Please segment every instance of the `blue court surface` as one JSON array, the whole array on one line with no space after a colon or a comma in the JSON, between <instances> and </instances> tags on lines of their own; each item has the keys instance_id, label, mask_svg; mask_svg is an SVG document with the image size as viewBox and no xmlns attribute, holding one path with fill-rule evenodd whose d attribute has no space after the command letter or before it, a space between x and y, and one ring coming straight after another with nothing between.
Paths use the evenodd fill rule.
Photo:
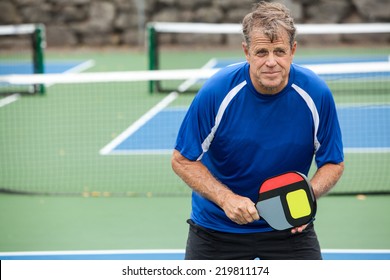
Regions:
<instances>
[{"instance_id":1,"label":"blue court surface","mask_svg":"<svg viewBox=\"0 0 390 280\"><path fill-rule=\"evenodd\" d=\"M187 110L186 108L168 108L161 111L131 135L130 135L112 151L115 153L154 153L152 154L170 153L173 148L178 130Z\"/></svg>"},{"instance_id":2,"label":"blue court surface","mask_svg":"<svg viewBox=\"0 0 390 280\"><path fill-rule=\"evenodd\" d=\"M342 129L344 146L346 152L371 152L380 151L382 152L390 150L390 122L386 121L390 119L390 105L361 105L357 106L342 106L338 107L338 112L340 123ZM111 151L111 154L156 154L169 153L172 151L180 125L186 113L186 108L167 108L161 111L133 133L129 135L118 145Z\"/></svg>"},{"instance_id":3,"label":"blue court surface","mask_svg":"<svg viewBox=\"0 0 390 280\"><path fill-rule=\"evenodd\" d=\"M390 123L385 120L390 120L390 104L383 105L362 105L338 106L338 113L343 135L344 148L346 152L390 152ZM101 154L164 154L171 153L175 143L176 136L187 109L178 107L172 108L168 107L158 112L140 126L135 129L130 129L131 133L126 134L112 143L103 148ZM319 57L297 58L294 62L298 64L325 64L350 63L373 62L382 62L389 61L389 56L381 55L375 55L366 57ZM242 60L232 59L211 59L205 66L209 67L220 68L236 63L242 62ZM326 76L326 78L333 79L338 77L333 74ZM351 74L351 78L354 78L356 74Z\"/></svg>"},{"instance_id":4,"label":"blue court surface","mask_svg":"<svg viewBox=\"0 0 390 280\"><path fill-rule=\"evenodd\" d=\"M120 250L118 251L70 251L48 252L20 252L0 253L0 260L184 260L184 250ZM390 260L390 250L344 250L338 249L336 250L323 250L322 255L324 260Z\"/></svg>"},{"instance_id":5,"label":"blue court surface","mask_svg":"<svg viewBox=\"0 0 390 280\"><path fill-rule=\"evenodd\" d=\"M44 73L47 74L76 73L82 72L91 67L96 63L92 60L88 60L86 61L55 61L45 62L44 69ZM0 75L28 75L34 73L32 64L25 62L14 62L12 63L8 62L0 61ZM14 102L19 99L19 95L20 94L16 93L0 99L0 107ZM9 84L0 83L0 90L5 87L6 90ZM50 87L52 85L46 85L46 87Z\"/></svg>"},{"instance_id":6,"label":"blue court surface","mask_svg":"<svg viewBox=\"0 0 390 280\"><path fill-rule=\"evenodd\" d=\"M88 61L50 61L45 63L44 67L45 69L45 73L55 74L58 73L81 72L92 66L95 63L91 60ZM33 67L31 63L23 62L0 62L0 75L17 74L33 74Z\"/></svg>"}]
</instances>

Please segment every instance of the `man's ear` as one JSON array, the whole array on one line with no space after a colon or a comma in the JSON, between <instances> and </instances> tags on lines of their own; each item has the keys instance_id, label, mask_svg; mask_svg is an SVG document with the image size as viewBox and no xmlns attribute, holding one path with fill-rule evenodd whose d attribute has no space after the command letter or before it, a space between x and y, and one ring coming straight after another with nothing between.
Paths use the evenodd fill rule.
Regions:
<instances>
[{"instance_id":1,"label":"man's ear","mask_svg":"<svg viewBox=\"0 0 390 280\"><path fill-rule=\"evenodd\" d=\"M292 56L294 56L297 48L297 43L298 42L294 41L291 51L292 52Z\"/></svg>"},{"instance_id":2,"label":"man's ear","mask_svg":"<svg viewBox=\"0 0 390 280\"><path fill-rule=\"evenodd\" d=\"M242 47L247 60L249 60L249 50L248 46L246 42L242 42Z\"/></svg>"}]
</instances>

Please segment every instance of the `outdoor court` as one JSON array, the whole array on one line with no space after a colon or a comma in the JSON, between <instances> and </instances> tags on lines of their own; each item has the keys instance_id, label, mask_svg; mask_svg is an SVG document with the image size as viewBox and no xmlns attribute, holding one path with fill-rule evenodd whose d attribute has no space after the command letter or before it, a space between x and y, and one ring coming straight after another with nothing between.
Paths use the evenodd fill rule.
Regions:
<instances>
[{"instance_id":1,"label":"outdoor court","mask_svg":"<svg viewBox=\"0 0 390 280\"><path fill-rule=\"evenodd\" d=\"M0 259L157 259L182 259L187 232L186 220L189 216L190 202L189 190L172 172L169 165L170 156L178 129L193 95L180 95L171 102L157 110L151 110L166 99L166 94L148 94L146 89L113 93L105 91L103 87L92 93L75 92L79 89L52 85L45 96L22 97L0 108L0 133L4 142L0 155L3 159L0 166L0 187L11 185L15 182L26 191L47 193L53 186L61 195L24 195L0 194ZM331 195L319 200L318 213L315 223L323 250L324 259L390 259L390 220L386 214L390 212L390 195L336 196ZM382 164L379 170L370 170L380 176L379 181L389 182L388 168L390 149L390 97L377 96L367 97L357 96L358 103L353 98L338 102L337 108L343 133L347 161L345 177L338 188L352 188L367 182L354 179L357 175L368 172L366 166L373 162ZM139 65L145 65L145 57L139 54L107 54L84 53L69 55L69 60L50 53L45 69L49 73L93 71L139 70ZM333 61L303 57L298 63L327 63L380 61L389 58L382 53L365 58L360 58L344 56ZM218 57L216 67L221 67L235 61ZM199 69L207 60L199 64L195 55L193 64ZM14 73L28 73L21 65ZM0 65L0 75L5 74L2 69L9 68ZM106 65L116 65L110 69Z\"/></svg>"}]
</instances>

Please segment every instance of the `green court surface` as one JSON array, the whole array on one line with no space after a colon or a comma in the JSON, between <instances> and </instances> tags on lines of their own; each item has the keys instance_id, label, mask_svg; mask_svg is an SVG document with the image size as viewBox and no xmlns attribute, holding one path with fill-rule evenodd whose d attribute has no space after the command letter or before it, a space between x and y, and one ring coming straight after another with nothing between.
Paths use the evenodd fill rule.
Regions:
<instances>
[{"instance_id":1,"label":"green court surface","mask_svg":"<svg viewBox=\"0 0 390 280\"><path fill-rule=\"evenodd\" d=\"M186 219L190 216L190 201L189 197L169 198L90 198L74 197L68 198L28 196L0 195L0 218L1 222L0 241L0 252L25 251L108 250L155 249L184 249L187 233ZM390 196L370 196L358 199L354 196L332 196L321 198L318 202L318 212L315 224L320 241L323 249L390 249L390 221L386 214L390 212Z\"/></svg>"}]
</instances>

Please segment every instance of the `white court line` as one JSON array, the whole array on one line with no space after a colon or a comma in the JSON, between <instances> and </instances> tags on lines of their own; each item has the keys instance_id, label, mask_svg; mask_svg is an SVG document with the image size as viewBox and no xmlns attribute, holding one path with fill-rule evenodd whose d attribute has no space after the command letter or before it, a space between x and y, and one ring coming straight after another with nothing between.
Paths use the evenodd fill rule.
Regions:
<instances>
[{"instance_id":1,"label":"white court line","mask_svg":"<svg viewBox=\"0 0 390 280\"><path fill-rule=\"evenodd\" d=\"M372 154L377 153L390 153L390 147L373 147L371 148L344 148L344 152L347 153L368 153Z\"/></svg>"},{"instance_id":2,"label":"white court line","mask_svg":"<svg viewBox=\"0 0 390 280\"><path fill-rule=\"evenodd\" d=\"M177 91L174 91L169 94L162 100L156 105L142 116L117 137L99 151L99 155L118 155L141 154L169 154L172 150L148 150L126 151L114 151L115 148L139 129L171 103L179 96L179 92L184 92L194 84L196 83L198 79L189 79L180 84ZM217 61L214 57L206 63L201 69L207 69L212 68L216 65Z\"/></svg>"},{"instance_id":3,"label":"white court line","mask_svg":"<svg viewBox=\"0 0 390 280\"><path fill-rule=\"evenodd\" d=\"M82 72L96 65L94 60L89 60L84 62L80 64L79 64L74 67L69 69L62 73L77 73Z\"/></svg>"},{"instance_id":4,"label":"white court line","mask_svg":"<svg viewBox=\"0 0 390 280\"><path fill-rule=\"evenodd\" d=\"M390 254L390 249L321 249L321 252L326 253L354 253L359 254L359 253L378 254Z\"/></svg>"},{"instance_id":5,"label":"white court line","mask_svg":"<svg viewBox=\"0 0 390 280\"><path fill-rule=\"evenodd\" d=\"M71 251L73 250L65 251L41 251L9 252L0 252L0 256L28 256L59 255L89 255L124 254L171 254L184 253L184 249L140 249L136 250L77 250Z\"/></svg>"},{"instance_id":6,"label":"white court line","mask_svg":"<svg viewBox=\"0 0 390 280\"><path fill-rule=\"evenodd\" d=\"M95 65L95 61L93 60L89 60L87 61L77 65L76 66L69 69L63 72L62 74L71 73L78 73L82 72L87 69L92 67ZM48 83L50 84L46 84L45 87L49 87L55 84L56 83Z\"/></svg>"},{"instance_id":7,"label":"white court line","mask_svg":"<svg viewBox=\"0 0 390 280\"><path fill-rule=\"evenodd\" d=\"M380 108L378 109L389 107L390 109L390 103L380 103L376 102L358 103L341 103L341 102L336 104L337 109L354 108L360 108L358 107L371 109L374 108Z\"/></svg>"},{"instance_id":8,"label":"white court line","mask_svg":"<svg viewBox=\"0 0 390 280\"><path fill-rule=\"evenodd\" d=\"M97 256L102 255L134 255L132 256L141 255L152 255L163 254L167 255L174 254L183 254L184 256L185 250L183 249L136 249L134 250L81 250L59 251L29 251L7 252L0 252L0 256L5 257L15 257L54 256L76 256L93 255ZM321 249L322 254L338 254L336 255L349 254L390 254L390 249Z\"/></svg>"},{"instance_id":9,"label":"white court line","mask_svg":"<svg viewBox=\"0 0 390 280\"><path fill-rule=\"evenodd\" d=\"M178 91L180 92L184 92L198 81L200 79L194 78L192 79L190 79L184 82L178 87ZM213 58L209 60L201 69L210 69L217 65L217 61L218 62L216 58Z\"/></svg>"},{"instance_id":10,"label":"white court line","mask_svg":"<svg viewBox=\"0 0 390 280\"><path fill-rule=\"evenodd\" d=\"M155 149L151 150L137 150L111 151L110 154L115 155L146 155L151 154L149 155L162 154L170 154L172 153L172 149ZM344 153L353 154L365 154L363 153L372 154L383 154L390 153L390 147L382 147L377 148L344 148Z\"/></svg>"},{"instance_id":11,"label":"white court line","mask_svg":"<svg viewBox=\"0 0 390 280\"><path fill-rule=\"evenodd\" d=\"M101 149L99 153L102 155L107 155L111 154L112 150L126 139L129 137L156 115L171 103L178 97L178 92L173 91L161 101L157 104L129 127L111 142Z\"/></svg>"},{"instance_id":12,"label":"white court line","mask_svg":"<svg viewBox=\"0 0 390 280\"><path fill-rule=\"evenodd\" d=\"M121 151L112 150L110 153L110 155L168 155L172 153L173 149L147 149L143 150L139 149L141 150L119 150Z\"/></svg>"},{"instance_id":13,"label":"white court line","mask_svg":"<svg viewBox=\"0 0 390 280\"><path fill-rule=\"evenodd\" d=\"M2 107L10 104L16 101L20 98L20 94L16 93L17 94L13 94L1 99L0 100L0 107Z\"/></svg>"}]
</instances>

